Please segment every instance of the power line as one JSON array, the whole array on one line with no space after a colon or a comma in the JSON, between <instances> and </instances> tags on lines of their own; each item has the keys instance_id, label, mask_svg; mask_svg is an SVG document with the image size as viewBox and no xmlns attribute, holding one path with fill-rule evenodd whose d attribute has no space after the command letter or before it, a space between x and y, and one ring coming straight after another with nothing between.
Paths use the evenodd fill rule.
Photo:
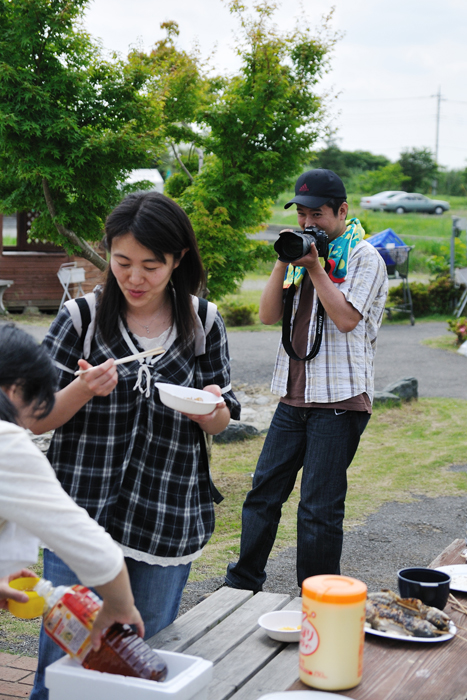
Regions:
<instances>
[{"instance_id":1,"label":"power line","mask_svg":"<svg viewBox=\"0 0 467 700\"><path fill-rule=\"evenodd\" d=\"M420 96L416 97L405 97L383 98L370 98L350 99L346 99L340 100L343 102L373 102L392 101L390 102L397 101L407 101L420 100L431 99L433 96Z\"/></svg>"},{"instance_id":2,"label":"power line","mask_svg":"<svg viewBox=\"0 0 467 700\"><path fill-rule=\"evenodd\" d=\"M436 95L425 96L407 97L376 98L367 98L345 99L340 99L338 95L337 99L341 102L385 102L408 101L413 101L431 99L438 96ZM467 101L452 100L448 98L442 97L443 101L458 104L467 104Z\"/></svg>"}]
</instances>

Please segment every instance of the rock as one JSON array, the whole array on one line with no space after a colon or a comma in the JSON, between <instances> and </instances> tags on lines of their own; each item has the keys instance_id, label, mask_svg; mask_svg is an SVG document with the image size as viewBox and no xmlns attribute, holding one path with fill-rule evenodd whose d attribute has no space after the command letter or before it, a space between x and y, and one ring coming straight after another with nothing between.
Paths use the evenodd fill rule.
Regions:
<instances>
[{"instance_id":1,"label":"rock","mask_svg":"<svg viewBox=\"0 0 467 700\"><path fill-rule=\"evenodd\" d=\"M270 402L268 397L266 396L260 396L254 400L254 403L257 405L268 405Z\"/></svg>"},{"instance_id":2,"label":"rock","mask_svg":"<svg viewBox=\"0 0 467 700\"><path fill-rule=\"evenodd\" d=\"M41 314L40 310L37 306L31 305L29 305L24 307L22 313L23 315L32 316L40 316Z\"/></svg>"},{"instance_id":3,"label":"rock","mask_svg":"<svg viewBox=\"0 0 467 700\"><path fill-rule=\"evenodd\" d=\"M401 400L399 396L393 393L392 393L385 390L381 391L374 391L374 397L373 401L374 405L381 403L385 403L392 402L396 404L400 404Z\"/></svg>"},{"instance_id":4,"label":"rock","mask_svg":"<svg viewBox=\"0 0 467 700\"><path fill-rule=\"evenodd\" d=\"M236 422L231 422L226 429L217 435L213 435L213 442L225 444L233 442L246 440L258 436L260 433L258 429L252 425Z\"/></svg>"},{"instance_id":5,"label":"rock","mask_svg":"<svg viewBox=\"0 0 467 700\"><path fill-rule=\"evenodd\" d=\"M412 399L418 399L418 380L413 377L406 377L386 386L383 391L386 393L390 393L395 394L405 401L409 401Z\"/></svg>"}]
</instances>

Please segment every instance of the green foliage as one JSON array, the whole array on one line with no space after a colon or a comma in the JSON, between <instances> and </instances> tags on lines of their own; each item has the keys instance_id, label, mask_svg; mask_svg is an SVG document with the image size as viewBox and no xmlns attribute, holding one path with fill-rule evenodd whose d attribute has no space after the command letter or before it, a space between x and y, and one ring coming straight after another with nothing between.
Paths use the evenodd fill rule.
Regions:
<instances>
[{"instance_id":1,"label":"green foliage","mask_svg":"<svg viewBox=\"0 0 467 700\"><path fill-rule=\"evenodd\" d=\"M413 282L409 284L415 318L433 314L443 314L450 313L456 301L458 295L458 291L449 276L441 276L427 284L417 282ZM403 284L389 289L388 300L388 306L400 306L404 303L403 290Z\"/></svg>"},{"instance_id":2,"label":"green foliage","mask_svg":"<svg viewBox=\"0 0 467 700\"><path fill-rule=\"evenodd\" d=\"M409 177L403 171L400 163L393 163L375 170L369 170L360 176L358 180L359 188L363 194L373 194L377 192L388 190L402 190L405 184L409 182Z\"/></svg>"},{"instance_id":3,"label":"green foliage","mask_svg":"<svg viewBox=\"0 0 467 700\"><path fill-rule=\"evenodd\" d=\"M227 326L244 326L253 325L255 321L254 315L258 313L258 306L255 304L244 304L234 301L222 304L221 312Z\"/></svg>"},{"instance_id":4,"label":"green foliage","mask_svg":"<svg viewBox=\"0 0 467 700\"><path fill-rule=\"evenodd\" d=\"M0 209L6 213L32 209L40 214L33 222L32 233L35 238L54 241L68 248L73 248L57 229L57 224L91 241L101 238L104 218L121 196L119 185L132 168L144 166L156 150L161 137L159 106L150 100L144 86L148 76L143 67L129 64L117 58L104 59L99 45L82 29L81 20L89 0L0 0ZM56 216L53 222L44 200L44 183L48 185Z\"/></svg>"},{"instance_id":5,"label":"green foliage","mask_svg":"<svg viewBox=\"0 0 467 700\"><path fill-rule=\"evenodd\" d=\"M163 23L168 35L148 53L133 50L125 62L116 57L106 61L99 46L82 28L80 23L89 0L0 0L0 207L5 213L30 209L40 213L33 223L33 237L53 241L75 250L65 236L70 229L89 242L100 238L105 217L123 193L120 187L130 169L161 163L173 173L165 190L184 207L194 224L213 299L232 291L259 260L270 261L273 255L269 247L247 238L247 233L259 230L270 214L270 206L279 193L295 179L318 135L324 109L314 87L328 67L328 56L337 38L328 31L329 15L314 37L302 16L296 32L280 33L271 21L276 7L272 0L257 1L251 18L239 0L229 0L229 8L239 21L242 35L237 44L242 63L238 74L228 77L213 76L195 51L189 54L177 48L178 25L174 22ZM46 206L43 194L50 190Z\"/></svg>"},{"instance_id":6,"label":"green foliage","mask_svg":"<svg viewBox=\"0 0 467 700\"><path fill-rule=\"evenodd\" d=\"M447 320L448 325L448 329L454 333L457 338L457 344L460 345L467 340L467 316L462 318Z\"/></svg>"},{"instance_id":7,"label":"green foliage","mask_svg":"<svg viewBox=\"0 0 467 700\"><path fill-rule=\"evenodd\" d=\"M348 177L355 171L374 171L386 166L390 163L389 159L381 155L376 155L366 151L357 150L355 151L345 151L341 150L331 141L326 148L313 152L311 164L313 168L321 168L330 169L344 179Z\"/></svg>"},{"instance_id":8,"label":"green foliage","mask_svg":"<svg viewBox=\"0 0 467 700\"><path fill-rule=\"evenodd\" d=\"M401 154L398 162L400 165L404 174L409 178L405 184L404 190L411 192L428 192L430 186L433 180L437 175L438 167L431 151L427 148L413 148L410 150L404 150Z\"/></svg>"},{"instance_id":9,"label":"green foliage","mask_svg":"<svg viewBox=\"0 0 467 700\"><path fill-rule=\"evenodd\" d=\"M247 271L254 269L259 260L271 260L273 255L270 247L247 238L247 233L258 231L270 215L270 205L283 189L293 181L306 159L310 147L316 139L322 114L321 101L315 93L315 85L327 67L327 56L335 40L326 36L326 22L317 39L313 38L309 29L304 26L297 32L290 35L281 35L270 21L275 5L264 2L255 4L256 18L249 17L241 3L232 0L229 5L231 12L238 17L243 35L238 44L238 53L242 61L239 73L231 78L206 78L199 90L200 101L191 118L191 135L184 134L183 139L206 152L202 169L186 181L187 186L177 200L190 216L198 239L202 256L208 275L208 287L212 298L218 298L234 290ZM180 143L182 134L174 134L174 140Z\"/></svg>"},{"instance_id":10,"label":"green foliage","mask_svg":"<svg viewBox=\"0 0 467 700\"><path fill-rule=\"evenodd\" d=\"M439 246L439 251L434 255L428 258L427 263L428 268L431 273L437 275L445 275L449 273L450 269L450 245L445 245ZM466 244L459 238L454 238L454 267L464 267L466 258Z\"/></svg>"},{"instance_id":11,"label":"green foliage","mask_svg":"<svg viewBox=\"0 0 467 700\"><path fill-rule=\"evenodd\" d=\"M437 175L437 192L449 196L454 196L465 197L467 194L467 168L463 170L440 170Z\"/></svg>"}]
</instances>

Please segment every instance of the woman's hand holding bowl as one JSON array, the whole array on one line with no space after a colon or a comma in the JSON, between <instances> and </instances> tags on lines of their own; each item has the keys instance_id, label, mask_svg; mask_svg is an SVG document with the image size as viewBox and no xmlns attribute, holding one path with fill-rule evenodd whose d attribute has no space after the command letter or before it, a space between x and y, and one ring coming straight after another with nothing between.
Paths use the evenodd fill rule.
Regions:
<instances>
[{"instance_id":1,"label":"woman's hand holding bowl","mask_svg":"<svg viewBox=\"0 0 467 700\"><path fill-rule=\"evenodd\" d=\"M214 435L225 429L230 421L230 412L224 401L217 404L211 413L204 415L197 415L185 413L186 416L198 424L207 434ZM202 390L210 392L216 396L221 398L222 394L220 387L217 385L206 385Z\"/></svg>"}]
</instances>

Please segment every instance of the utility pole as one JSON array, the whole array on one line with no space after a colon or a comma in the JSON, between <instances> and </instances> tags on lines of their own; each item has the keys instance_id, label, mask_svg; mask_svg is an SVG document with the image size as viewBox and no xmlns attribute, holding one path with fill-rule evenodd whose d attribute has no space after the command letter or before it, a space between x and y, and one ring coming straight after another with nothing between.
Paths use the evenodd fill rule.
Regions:
<instances>
[{"instance_id":1,"label":"utility pole","mask_svg":"<svg viewBox=\"0 0 467 700\"><path fill-rule=\"evenodd\" d=\"M439 86L437 94L431 96L437 98L437 105L436 124L435 147L435 161L438 165L439 137L440 113L440 107L442 98L441 93L441 87ZM432 194L437 194L437 181L435 178L432 183Z\"/></svg>"},{"instance_id":2,"label":"utility pole","mask_svg":"<svg viewBox=\"0 0 467 700\"><path fill-rule=\"evenodd\" d=\"M440 110L441 98L441 89L439 86L438 93L435 97L437 97L437 107L436 126L436 130L435 151L435 160L437 164L438 162L439 139Z\"/></svg>"}]
</instances>

